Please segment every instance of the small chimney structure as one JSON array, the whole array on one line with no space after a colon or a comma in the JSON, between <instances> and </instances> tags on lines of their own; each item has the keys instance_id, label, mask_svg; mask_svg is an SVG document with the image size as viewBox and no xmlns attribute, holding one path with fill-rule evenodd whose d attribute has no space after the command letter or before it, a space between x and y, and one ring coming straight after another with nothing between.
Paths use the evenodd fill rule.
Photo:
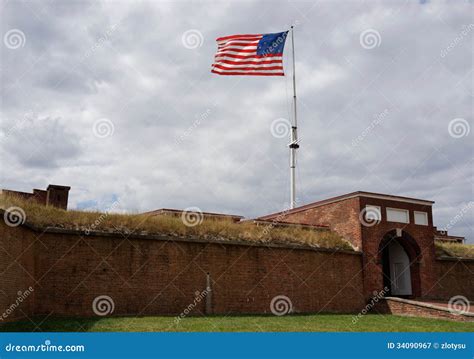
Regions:
<instances>
[{"instance_id":1,"label":"small chimney structure","mask_svg":"<svg viewBox=\"0 0 474 359\"><path fill-rule=\"evenodd\" d=\"M67 186L50 184L46 190L38 189L33 189L33 193L4 189L0 190L3 195L7 195L19 197L24 199L31 200L40 204L56 207L62 209L67 210L69 191L71 187Z\"/></svg>"},{"instance_id":2,"label":"small chimney structure","mask_svg":"<svg viewBox=\"0 0 474 359\"><path fill-rule=\"evenodd\" d=\"M70 188L69 186L55 185L50 184L47 188L46 205L48 205L67 210L68 201L68 197Z\"/></svg>"}]
</instances>

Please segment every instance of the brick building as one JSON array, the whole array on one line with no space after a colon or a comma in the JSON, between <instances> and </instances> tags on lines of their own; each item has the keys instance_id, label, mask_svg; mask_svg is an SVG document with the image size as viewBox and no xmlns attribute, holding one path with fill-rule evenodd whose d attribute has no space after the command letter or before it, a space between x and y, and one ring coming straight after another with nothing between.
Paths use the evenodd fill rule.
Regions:
<instances>
[{"instance_id":1,"label":"brick building","mask_svg":"<svg viewBox=\"0 0 474 359\"><path fill-rule=\"evenodd\" d=\"M429 296L437 281L435 266L435 239L457 242L463 242L464 238L450 236L446 233L439 231L433 226L432 209L433 201L397 196L359 191L313 203L293 209L260 217L259 220L274 220L309 225L325 225L342 236L352 244L354 248L362 252L363 259L364 293L367 299L376 291L388 286L389 290L388 295L407 297L418 297Z\"/></svg>"},{"instance_id":2,"label":"brick building","mask_svg":"<svg viewBox=\"0 0 474 359\"><path fill-rule=\"evenodd\" d=\"M50 184L46 190L37 189L33 189L32 193L3 189L0 191L2 194L15 196L34 201L41 204L45 205L49 205L60 208L65 210L67 209L70 186L54 185Z\"/></svg>"},{"instance_id":3,"label":"brick building","mask_svg":"<svg viewBox=\"0 0 474 359\"><path fill-rule=\"evenodd\" d=\"M433 226L432 201L368 192L355 192L250 220L267 228L300 226L313 231L334 231L350 242L355 250L330 249L300 244L245 242L235 240L132 232L128 234L111 231L85 231L79 228L37 227L26 221L13 226L5 221L0 221L0 312L14 303L19 292L31 287L35 292L26 299L21 311L15 311L8 320L34 315L95 316L93 301L104 295L112 299L115 307L114 315L143 315L180 314L195 298L196 294L212 285L212 295L193 309L193 314L212 314L271 313L271 303L276 298L287 297L294 312L322 312L357 313L387 286L389 292L383 291L389 312L418 313L425 316L448 315L429 304L417 305L410 304L411 299L447 301L451 298L474 298L474 259L436 256L435 239L462 243L464 238L451 236ZM69 187L49 185L47 191L35 190L30 193L3 190L2 192L66 209ZM241 216L204 212L191 212L207 219L224 219L238 223L243 222ZM152 216L183 216L187 211L162 209L146 213Z\"/></svg>"}]
</instances>

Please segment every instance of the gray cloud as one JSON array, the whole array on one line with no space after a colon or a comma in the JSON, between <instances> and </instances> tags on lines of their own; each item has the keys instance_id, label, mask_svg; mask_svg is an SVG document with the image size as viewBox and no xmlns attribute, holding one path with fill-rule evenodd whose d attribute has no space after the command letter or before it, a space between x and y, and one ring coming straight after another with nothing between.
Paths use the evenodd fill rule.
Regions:
<instances>
[{"instance_id":1,"label":"gray cloud","mask_svg":"<svg viewBox=\"0 0 474 359\"><path fill-rule=\"evenodd\" d=\"M22 165L26 167L38 168L40 170L47 170L59 166L66 161L80 157L81 153L79 143L79 137L74 133L69 131L66 124L59 118L51 118L47 117L43 118L38 117L34 114L28 113L22 119L10 121L6 120L3 124L11 126L4 129L2 139L2 148L6 153L6 157L17 161Z\"/></svg>"},{"instance_id":2,"label":"gray cloud","mask_svg":"<svg viewBox=\"0 0 474 359\"><path fill-rule=\"evenodd\" d=\"M383 192L435 200L435 223L442 228L472 199L473 150L472 135L454 139L448 132L449 121L462 117L472 125L472 7L470 2L369 2L344 1L328 2L217 2L203 1L163 2L93 2L67 3L39 2L8 2L3 5L2 36L12 27L25 32L25 46L14 50L2 46L2 131L9 131L33 108L38 115L25 141L15 135L1 142L2 182L5 186L27 190L52 182L72 185L71 203L105 203L117 195L122 209L139 212L156 208L199 206L204 210L229 212L253 216L279 210L288 202L288 140L275 138L269 133L272 120L290 117L291 78L216 77L209 72L218 36L246 32L276 32L295 22L301 149L298 156L298 196L301 204L356 190ZM474 239L472 208L449 232ZM183 47L182 34L191 28L202 32L202 45L194 50ZM113 136L98 138L92 131L95 121L107 117L114 125ZM382 42L372 49L364 49L359 42L362 31L375 28ZM387 110L382 120L375 122Z\"/></svg>"}]
</instances>

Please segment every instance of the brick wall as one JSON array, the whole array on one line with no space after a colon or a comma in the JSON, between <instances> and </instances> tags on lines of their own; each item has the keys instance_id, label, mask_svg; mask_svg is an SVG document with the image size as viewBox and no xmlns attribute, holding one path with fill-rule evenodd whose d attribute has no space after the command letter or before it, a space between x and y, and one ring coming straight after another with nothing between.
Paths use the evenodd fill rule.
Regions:
<instances>
[{"instance_id":1,"label":"brick wall","mask_svg":"<svg viewBox=\"0 0 474 359\"><path fill-rule=\"evenodd\" d=\"M465 321L474 321L473 316L462 315L456 314L448 310L439 309L432 305L426 305L426 303L415 303L417 302L410 303L410 301L398 300L397 298L391 299L389 298L384 300L377 305L374 311L378 313L382 313L406 316L440 319L447 319L464 322Z\"/></svg>"},{"instance_id":2,"label":"brick wall","mask_svg":"<svg viewBox=\"0 0 474 359\"><path fill-rule=\"evenodd\" d=\"M0 231L0 323L8 321L12 321L32 315L34 311L34 301L35 291L37 287L34 278L34 242L31 231L20 227L13 229L7 226L1 220ZM29 287L34 288L30 294Z\"/></svg>"},{"instance_id":3,"label":"brick wall","mask_svg":"<svg viewBox=\"0 0 474 359\"><path fill-rule=\"evenodd\" d=\"M67 209L69 192L70 188L69 186L53 185L49 185L46 192L46 204L49 205L66 210Z\"/></svg>"},{"instance_id":4,"label":"brick wall","mask_svg":"<svg viewBox=\"0 0 474 359\"><path fill-rule=\"evenodd\" d=\"M115 306L114 315L137 315L180 314L195 300L197 291L203 291L206 287L206 276L209 272L212 280L212 312L218 314L257 313L270 313L270 302L275 296L284 295L290 298L295 312L356 312L365 305L362 290L361 254L276 246L269 247L245 245L241 243L212 243L196 240L183 240L148 236L125 238L121 235L81 236L76 233L49 233L44 233L34 242L35 258L34 274L38 283L34 285L34 314L41 314L93 316L92 302L98 295L107 295L113 299ZM17 236L24 236L25 244L40 234L31 230L7 227L1 222L2 231L9 234L0 238L0 245L13 247ZM2 287L8 282L12 293L24 286L25 277L18 268L0 276ZM191 309L191 314L200 314L205 312L205 299ZM12 260L2 259L2 267L10 265ZM10 298L0 304L0 310L12 300L10 293ZM33 259L24 257L25 261L30 263Z\"/></svg>"},{"instance_id":5,"label":"brick wall","mask_svg":"<svg viewBox=\"0 0 474 359\"><path fill-rule=\"evenodd\" d=\"M292 213L278 215L278 221L301 224L320 225L325 225L342 236L347 240L355 247L361 249L362 247L362 240L359 219L360 206L358 197L322 205L318 207L310 208Z\"/></svg>"},{"instance_id":6,"label":"brick wall","mask_svg":"<svg viewBox=\"0 0 474 359\"><path fill-rule=\"evenodd\" d=\"M32 198L38 203L42 204L46 204L47 202L47 191L38 189L33 189L33 194Z\"/></svg>"},{"instance_id":7,"label":"brick wall","mask_svg":"<svg viewBox=\"0 0 474 359\"><path fill-rule=\"evenodd\" d=\"M3 195L14 196L21 198L26 200L31 199L35 200L39 198L40 197L35 197L33 193L29 193L25 192L2 189L1 192Z\"/></svg>"},{"instance_id":8,"label":"brick wall","mask_svg":"<svg viewBox=\"0 0 474 359\"><path fill-rule=\"evenodd\" d=\"M470 260L442 259L444 260L438 259L435 263L435 268L436 280L434 286L427 292L427 296L439 299L448 299L454 296L460 295L468 298L471 302L474 301L474 260Z\"/></svg>"},{"instance_id":9,"label":"brick wall","mask_svg":"<svg viewBox=\"0 0 474 359\"><path fill-rule=\"evenodd\" d=\"M411 203L389 199L372 198L362 196L340 200L335 202L323 203L316 207L306 208L278 216L278 220L296 223L328 225L331 229L350 241L354 246L363 252L364 286L364 291L367 301L371 298L374 291L381 291L384 287L382 262L379 250L384 237L389 233L399 228L403 230L403 242L410 257L411 265L411 272L413 293L415 297L425 296L434 285L436 278L435 264L434 231L431 206L419 203ZM366 205L380 206L381 220L373 225L362 225L359 215ZM386 214L387 207L409 210L410 216L410 223L406 224L387 221ZM426 212L428 216L428 226L414 224L414 211ZM410 249L408 238L412 238L413 245Z\"/></svg>"},{"instance_id":10,"label":"brick wall","mask_svg":"<svg viewBox=\"0 0 474 359\"><path fill-rule=\"evenodd\" d=\"M68 197L70 188L69 186L53 185L49 185L47 190L33 189L32 193L11 190L5 189L0 190L0 194L1 193L5 195L18 197L24 199L36 202L43 205L49 205L66 210L68 203Z\"/></svg>"}]
</instances>

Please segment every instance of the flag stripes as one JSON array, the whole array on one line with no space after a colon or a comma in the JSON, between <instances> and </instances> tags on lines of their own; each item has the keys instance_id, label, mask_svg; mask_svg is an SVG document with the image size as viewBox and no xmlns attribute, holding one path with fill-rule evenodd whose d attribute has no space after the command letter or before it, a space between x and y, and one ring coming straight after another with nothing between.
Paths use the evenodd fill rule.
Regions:
<instances>
[{"instance_id":1,"label":"flag stripes","mask_svg":"<svg viewBox=\"0 0 474 359\"><path fill-rule=\"evenodd\" d=\"M216 41L218 46L211 72L221 75L245 75L268 76L284 76L283 61L283 45L278 45L278 52L273 52L276 45L272 48L272 44L267 43L277 35L282 36L283 44L286 37L286 33L280 33L285 35L276 34L268 34L270 35L258 34L233 35L218 38ZM270 36L270 40L262 42Z\"/></svg>"}]
</instances>

